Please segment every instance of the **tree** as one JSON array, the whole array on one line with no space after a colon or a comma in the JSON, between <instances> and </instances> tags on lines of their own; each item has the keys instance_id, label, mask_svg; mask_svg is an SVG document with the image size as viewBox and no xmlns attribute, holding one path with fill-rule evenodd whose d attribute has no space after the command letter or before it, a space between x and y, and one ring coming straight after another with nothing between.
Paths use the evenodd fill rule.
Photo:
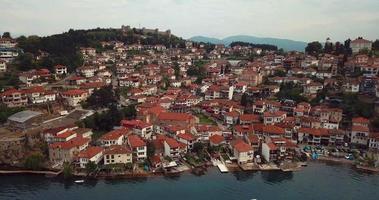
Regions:
<instances>
[{"instance_id":1,"label":"tree","mask_svg":"<svg viewBox=\"0 0 379 200\"><path fill-rule=\"evenodd\" d=\"M125 108L123 108L123 117L129 119L133 119L135 118L137 114L137 109L136 111L135 105L129 105Z\"/></svg>"},{"instance_id":2,"label":"tree","mask_svg":"<svg viewBox=\"0 0 379 200\"><path fill-rule=\"evenodd\" d=\"M276 95L277 98L282 99L289 99L293 100L297 102L303 102L303 101L307 102L308 100L307 98L302 95L303 89L301 86L293 83L286 83L281 85L280 90Z\"/></svg>"},{"instance_id":3,"label":"tree","mask_svg":"<svg viewBox=\"0 0 379 200\"><path fill-rule=\"evenodd\" d=\"M148 157L154 156L155 154L155 147L152 141L149 141L147 144L147 153Z\"/></svg>"},{"instance_id":4,"label":"tree","mask_svg":"<svg viewBox=\"0 0 379 200\"><path fill-rule=\"evenodd\" d=\"M175 62L173 67L174 71L174 76L175 74L176 79L178 79L180 75L180 68L178 63L176 62Z\"/></svg>"},{"instance_id":5,"label":"tree","mask_svg":"<svg viewBox=\"0 0 379 200\"><path fill-rule=\"evenodd\" d=\"M308 44L305 49L305 52L309 54L314 56L318 56L321 52L322 54L322 44L320 42L316 41L309 43Z\"/></svg>"},{"instance_id":6,"label":"tree","mask_svg":"<svg viewBox=\"0 0 379 200\"><path fill-rule=\"evenodd\" d=\"M22 71L27 71L35 68L35 62L34 57L32 53L23 53L25 54L20 54L17 58L16 56L15 62L16 68L17 68Z\"/></svg>"},{"instance_id":7,"label":"tree","mask_svg":"<svg viewBox=\"0 0 379 200\"><path fill-rule=\"evenodd\" d=\"M108 107L117 103L117 98L115 93L111 86L107 86L94 91L92 95L87 99L85 106L87 106L91 108L104 108Z\"/></svg>"},{"instance_id":8,"label":"tree","mask_svg":"<svg viewBox=\"0 0 379 200\"><path fill-rule=\"evenodd\" d=\"M44 158L42 154L38 153L34 153L27 157L24 163L24 167L28 169L35 170L40 170L43 166L42 167Z\"/></svg>"},{"instance_id":9,"label":"tree","mask_svg":"<svg viewBox=\"0 0 379 200\"><path fill-rule=\"evenodd\" d=\"M339 42L336 42L335 47L335 52L337 55L344 54L345 54L345 46Z\"/></svg>"},{"instance_id":10,"label":"tree","mask_svg":"<svg viewBox=\"0 0 379 200\"><path fill-rule=\"evenodd\" d=\"M73 170L70 164L71 163L65 162L63 164L63 171L64 179L70 179L73 175Z\"/></svg>"},{"instance_id":11,"label":"tree","mask_svg":"<svg viewBox=\"0 0 379 200\"><path fill-rule=\"evenodd\" d=\"M333 43L329 42L327 42L326 44L325 42L324 49L324 53L329 53L329 54L333 52Z\"/></svg>"},{"instance_id":12,"label":"tree","mask_svg":"<svg viewBox=\"0 0 379 200\"><path fill-rule=\"evenodd\" d=\"M204 144L200 142L196 142L195 144L194 142L193 149L192 150L198 154L199 154L203 151L204 147Z\"/></svg>"},{"instance_id":13,"label":"tree","mask_svg":"<svg viewBox=\"0 0 379 200\"><path fill-rule=\"evenodd\" d=\"M88 175L93 173L95 172L97 168L97 164L95 162L91 161L90 161L85 165L85 169Z\"/></svg>"},{"instance_id":14,"label":"tree","mask_svg":"<svg viewBox=\"0 0 379 200\"><path fill-rule=\"evenodd\" d=\"M379 51L379 40L378 39L374 41L376 42L373 42L372 46L372 50Z\"/></svg>"},{"instance_id":15,"label":"tree","mask_svg":"<svg viewBox=\"0 0 379 200\"><path fill-rule=\"evenodd\" d=\"M349 56L352 55L352 49L350 47L351 39L347 39L344 43L345 49L345 56Z\"/></svg>"},{"instance_id":16,"label":"tree","mask_svg":"<svg viewBox=\"0 0 379 200\"><path fill-rule=\"evenodd\" d=\"M11 38L11 36L10 32L5 32L2 34L2 38Z\"/></svg>"},{"instance_id":17,"label":"tree","mask_svg":"<svg viewBox=\"0 0 379 200\"><path fill-rule=\"evenodd\" d=\"M277 51L278 49L278 47L274 45L266 44L255 44L246 42L236 41L238 42L233 42L229 45L232 47L237 46L241 46L255 48L259 48L263 50L273 51Z\"/></svg>"},{"instance_id":18,"label":"tree","mask_svg":"<svg viewBox=\"0 0 379 200\"><path fill-rule=\"evenodd\" d=\"M248 105L248 95L245 93L244 92L241 98L240 104L245 107Z\"/></svg>"},{"instance_id":19,"label":"tree","mask_svg":"<svg viewBox=\"0 0 379 200\"><path fill-rule=\"evenodd\" d=\"M1 109L0 116L0 124L5 123L7 121L8 117L14 114L23 110L25 109L21 107L17 107L11 108L8 107L4 104L0 104L0 111Z\"/></svg>"},{"instance_id":20,"label":"tree","mask_svg":"<svg viewBox=\"0 0 379 200\"><path fill-rule=\"evenodd\" d=\"M165 75L164 77L163 75L162 82L163 84L162 87L165 91L170 85L170 79Z\"/></svg>"}]
</instances>

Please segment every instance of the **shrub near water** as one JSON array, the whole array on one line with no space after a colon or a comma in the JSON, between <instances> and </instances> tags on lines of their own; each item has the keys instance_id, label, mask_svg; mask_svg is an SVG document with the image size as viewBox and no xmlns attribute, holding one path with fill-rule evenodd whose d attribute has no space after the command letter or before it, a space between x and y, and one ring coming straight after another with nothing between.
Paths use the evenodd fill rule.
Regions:
<instances>
[{"instance_id":1,"label":"shrub near water","mask_svg":"<svg viewBox=\"0 0 379 200\"><path fill-rule=\"evenodd\" d=\"M44 159L42 154L38 153L35 153L27 157L24 163L24 167L28 169L34 170L38 170L42 169L43 165L43 159Z\"/></svg>"}]
</instances>

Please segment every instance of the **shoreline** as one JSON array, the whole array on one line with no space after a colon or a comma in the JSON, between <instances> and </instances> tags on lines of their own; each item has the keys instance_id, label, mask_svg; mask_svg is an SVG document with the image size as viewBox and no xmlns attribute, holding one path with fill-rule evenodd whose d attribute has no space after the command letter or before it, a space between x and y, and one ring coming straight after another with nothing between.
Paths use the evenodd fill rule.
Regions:
<instances>
[{"instance_id":1,"label":"shoreline","mask_svg":"<svg viewBox=\"0 0 379 200\"><path fill-rule=\"evenodd\" d=\"M90 176L82 174L73 174L73 178L79 178L104 180L109 179L129 179L138 178L161 177L174 177L179 175L183 173L189 172L195 176L202 176L192 172L193 169L189 169L184 171L169 173L159 172L137 173L128 173L122 174L104 175ZM338 158L334 158L321 156L316 160L308 160L309 163L315 162L332 163L344 165L348 165L353 166L355 170L373 173L379 173L379 168L375 168L356 165L354 161ZM275 171L280 171L284 173L288 172L292 172L301 171L304 166L299 163L297 167L283 168L278 167L270 168L262 167L255 168L251 170L245 170L239 166L228 166L228 172L232 173L235 172L256 172L260 171L264 172ZM24 169L16 170L12 170L0 169L0 175L20 175L24 174L31 175L44 175L47 177L58 177L63 171L37 170L38 171L30 170L22 170ZM206 172L210 168L218 169L217 166L208 166L204 171ZM220 172L221 175L225 173Z\"/></svg>"}]
</instances>

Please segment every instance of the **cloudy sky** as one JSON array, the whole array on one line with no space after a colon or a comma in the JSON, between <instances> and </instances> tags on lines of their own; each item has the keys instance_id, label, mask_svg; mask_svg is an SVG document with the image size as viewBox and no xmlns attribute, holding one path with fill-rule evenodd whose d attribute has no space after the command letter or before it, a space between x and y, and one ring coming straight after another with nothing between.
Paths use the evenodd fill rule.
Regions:
<instances>
[{"instance_id":1,"label":"cloudy sky","mask_svg":"<svg viewBox=\"0 0 379 200\"><path fill-rule=\"evenodd\" d=\"M101 27L119 27L123 24L138 27L169 29L176 35L186 38L197 35L208 36L222 38L227 36L241 34L268 37L278 37L305 41L324 40L328 37L335 41L362 36L372 40L379 37L379 0L108 0L0 0L0 32L9 31L14 35L29 35L33 34L46 35L67 31L69 28L82 29Z\"/></svg>"}]
</instances>

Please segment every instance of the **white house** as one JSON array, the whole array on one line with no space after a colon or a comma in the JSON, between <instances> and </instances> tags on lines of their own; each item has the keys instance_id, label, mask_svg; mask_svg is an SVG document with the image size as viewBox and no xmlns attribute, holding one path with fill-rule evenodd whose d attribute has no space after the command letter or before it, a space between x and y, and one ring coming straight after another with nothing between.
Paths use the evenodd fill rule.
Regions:
<instances>
[{"instance_id":1,"label":"white house","mask_svg":"<svg viewBox=\"0 0 379 200\"><path fill-rule=\"evenodd\" d=\"M87 91L78 89L71 89L73 90L69 90L62 93L62 97L67 100L68 105L75 107L79 105L79 104L87 99L89 95Z\"/></svg>"},{"instance_id":2,"label":"white house","mask_svg":"<svg viewBox=\"0 0 379 200\"><path fill-rule=\"evenodd\" d=\"M83 151L81 151L78 155L79 160L79 164L81 168L85 168L88 162L93 162L96 164L98 164L103 158L103 148L93 146L95 147L89 147Z\"/></svg>"},{"instance_id":3,"label":"white house","mask_svg":"<svg viewBox=\"0 0 379 200\"><path fill-rule=\"evenodd\" d=\"M369 141L369 129L368 127L360 126L352 126L350 140L351 138L351 143L355 145L363 146L367 146Z\"/></svg>"},{"instance_id":4,"label":"white house","mask_svg":"<svg viewBox=\"0 0 379 200\"><path fill-rule=\"evenodd\" d=\"M167 156L173 158L178 158L180 155L180 153L185 152L186 146L186 145L172 138L168 138L168 136L164 141L164 156Z\"/></svg>"},{"instance_id":5,"label":"white house","mask_svg":"<svg viewBox=\"0 0 379 200\"><path fill-rule=\"evenodd\" d=\"M236 157L239 164L244 164L252 162L254 158L254 152L252 146L251 146L243 141L244 140L237 140L233 145L233 151L234 157Z\"/></svg>"},{"instance_id":6,"label":"white house","mask_svg":"<svg viewBox=\"0 0 379 200\"><path fill-rule=\"evenodd\" d=\"M135 135L129 135L127 139L128 143L131 148L133 152L133 157L137 159L138 160L143 160L147 158L147 146L146 144L139 136Z\"/></svg>"},{"instance_id":7,"label":"white house","mask_svg":"<svg viewBox=\"0 0 379 200\"><path fill-rule=\"evenodd\" d=\"M103 135L99 140L102 146L104 147L108 147L114 145L120 145L124 144L124 138L128 131L127 129L122 128L120 129L113 130Z\"/></svg>"},{"instance_id":8,"label":"white house","mask_svg":"<svg viewBox=\"0 0 379 200\"><path fill-rule=\"evenodd\" d=\"M132 163L132 153L131 149L130 149L125 146L120 145L116 145L110 147L104 151L104 163L105 165L112 164L123 164Z\"/></svg>"}]
</instances>

